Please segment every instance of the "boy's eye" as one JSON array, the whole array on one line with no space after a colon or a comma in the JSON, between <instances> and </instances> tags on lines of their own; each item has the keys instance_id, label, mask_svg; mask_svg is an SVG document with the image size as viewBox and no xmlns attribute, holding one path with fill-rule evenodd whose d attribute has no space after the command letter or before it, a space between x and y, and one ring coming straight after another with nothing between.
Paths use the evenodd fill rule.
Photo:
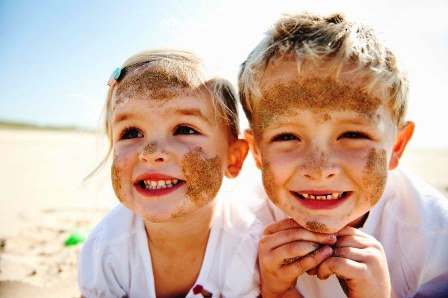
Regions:
<instances>
[{"instance_id":1,"label":"boy's eye","mask_svg":"<svg viewBox=\"0 0 448 298\"><path fill-rule=\"evenodd\" d=\"M144 136L142 134L138 129L134 128L127 128L122 132L120 140L121 139L129 139L140 138Z\"/></svg>"},{"instance_id":2,"label":"boy's eye","mask_svg":"<svg viewBox=\"0 0 448 298\"><path fill-rule=\"evenodd\" d=\"M273 142L290 141L297 140L301 141L299 140L301 139L292 134L287 133L283 133L283 134L278 135L273 138L272 140Z\"/></svg>"},{"instance_id":3,"label":"boy's eye","mask_svg":"<svg viewBox=\"0 0 448 298\"><path fill-rule=\"evenodd\" d=\"M190 127L182 125L183 126L180 126L176 127L175 132L174 130L174 135L185 135L198 134L198 131Z\"/></svg>"},{"instance_id":4,"label":"boy's eye","mask_svg":"<svg viewBox=\"0 0 448 298\"><path fill-rule=\"evenodd\" d=\"M337 138L339 139L343 138L354 139L369 139L369 138L366 134L359 132L354 131L350 131L342 134Z\"/></svg>"}]
</instances>

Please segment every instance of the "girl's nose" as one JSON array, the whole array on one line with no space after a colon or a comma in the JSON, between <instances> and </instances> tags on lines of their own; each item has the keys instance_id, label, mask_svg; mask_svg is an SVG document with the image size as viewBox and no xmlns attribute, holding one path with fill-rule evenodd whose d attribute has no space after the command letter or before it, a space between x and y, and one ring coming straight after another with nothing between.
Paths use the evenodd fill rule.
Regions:
<instances>
[{"instance_id":1,"label":"girl's nose","mask_svg":"<svg viewBox=\"0 0 448 298\"><path fill-rule=\"evenodd\" d=\"M317 149L314 149L308 154L304 156L304 160L299 169L300 174L306 178L314 180L331 178L339 174L339 168L332 157L331 154L325 153Z\"/></svg>"},{"instance_id":2,"label":"girl's nose","mask_svg":"<svg viewBox=\"0 0 448 298\"><path fill-rule=\"evenodd\" d=\"M167 160L168 156L167 151L163 150L161 145L158 142L154 141L145 145L145 146L138 154L141 161L148 162L163 162Z\"/></svg>"}]
</instances>

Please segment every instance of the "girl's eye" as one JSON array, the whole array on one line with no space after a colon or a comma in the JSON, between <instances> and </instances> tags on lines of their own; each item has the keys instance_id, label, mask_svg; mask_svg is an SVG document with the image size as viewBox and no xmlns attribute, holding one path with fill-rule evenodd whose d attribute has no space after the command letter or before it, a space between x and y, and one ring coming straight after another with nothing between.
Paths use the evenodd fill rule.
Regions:
<instances>
[{"instance_id":1,"label":"girl's eye","mask_svg":"<svg viewBox=\"0 0 448 298\"><path fill-rule=\"evenodd\" d=\"M128 128L123 131L123 132L120 139L129 139L140 138L144 136L142 134L138 129L134 128Z\"/></svg>"},{"instance_id":2,"label":"girl's eye","mask_svg":"<svg viewBox=\"0 0 448 298\"><path fill-rule=\"evenodd\" d=\"M186 126L179 126L175 128L174 135L183 135L200 134L196 130L190 127Z\"/></svg>"},{"instance_id":3,"label":"girl's eye","mask_svg":"<svg viewBox=\"0 0 448 298\"><path fill-rule=\"evenodd\" d=\"M300 138L297 137L292 134L286 133L275 136L272 140L273 142L290 141L296 140L300 141Z\"/></svg>"},{"instance_id":4,"label":"girl's eye","mask_svg":"<svg viewBox=\"0 0 448 298\"><path fill-rule=\"evenodd\" d=\"M343 138L352 139L369 139L369 137L365 134L360 132L350 131L342 134L337 138L339 139Z\"/></svg>"}]
</instances>

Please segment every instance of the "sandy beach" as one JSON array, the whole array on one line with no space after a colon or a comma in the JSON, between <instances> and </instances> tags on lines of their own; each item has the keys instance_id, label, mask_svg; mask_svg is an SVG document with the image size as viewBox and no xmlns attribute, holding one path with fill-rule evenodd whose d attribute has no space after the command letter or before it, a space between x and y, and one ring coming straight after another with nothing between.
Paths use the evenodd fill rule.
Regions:
<instances>
[{"instance_id":1,"label":"sandy beach","mask_svg":"<svg viewBox=\"0 0 448 298\"><path fill-rule=\"evenodd\" d=\"M105 153L106 144L96 134L84 132L51 131L0 129L0 297L80 297L76 281L77 267L77 258L81 245L65 246L64 243L73 231L92 228L106 212L115 206L117 202L111 189L107 167L87 182L82 181L99 162ZM448 196L448 149L418 149L410 147L405 153L402 163L425 179ZM241 178L246 179L255 173L249 168L254 165L249 162Z\"/></svg>"}]
</instances>

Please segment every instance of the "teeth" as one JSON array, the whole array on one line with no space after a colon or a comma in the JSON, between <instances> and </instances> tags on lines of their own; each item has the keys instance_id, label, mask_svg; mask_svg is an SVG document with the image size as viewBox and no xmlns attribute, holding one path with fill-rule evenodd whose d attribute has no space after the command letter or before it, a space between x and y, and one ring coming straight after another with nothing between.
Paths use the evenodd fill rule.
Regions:
<instances>
[{"instance_id":1,"label":"teeth","mask_svg":"<svg viewBox=\"0 0 448 298\"><path fill-rule=\"evenodd\" d=\"M175 179L171 180L157 180L159 181L151 180L147 180L143 181L146 189L149 190L154 190L159 189L170 188L178 184L179 180Z\"/></svg>"},{"instance_id":2,"label":"teeth","mask_svg":"<svg viewBox=\"0 0 448 298\"><path fill-rule=\"evenodd\" d=\"M320 200L335 200L341 198L342 194L343 193L335 193L323 195L317 195L301 193L300 195L304 197L305 199Z\"/></svg>"}]
</instances>

